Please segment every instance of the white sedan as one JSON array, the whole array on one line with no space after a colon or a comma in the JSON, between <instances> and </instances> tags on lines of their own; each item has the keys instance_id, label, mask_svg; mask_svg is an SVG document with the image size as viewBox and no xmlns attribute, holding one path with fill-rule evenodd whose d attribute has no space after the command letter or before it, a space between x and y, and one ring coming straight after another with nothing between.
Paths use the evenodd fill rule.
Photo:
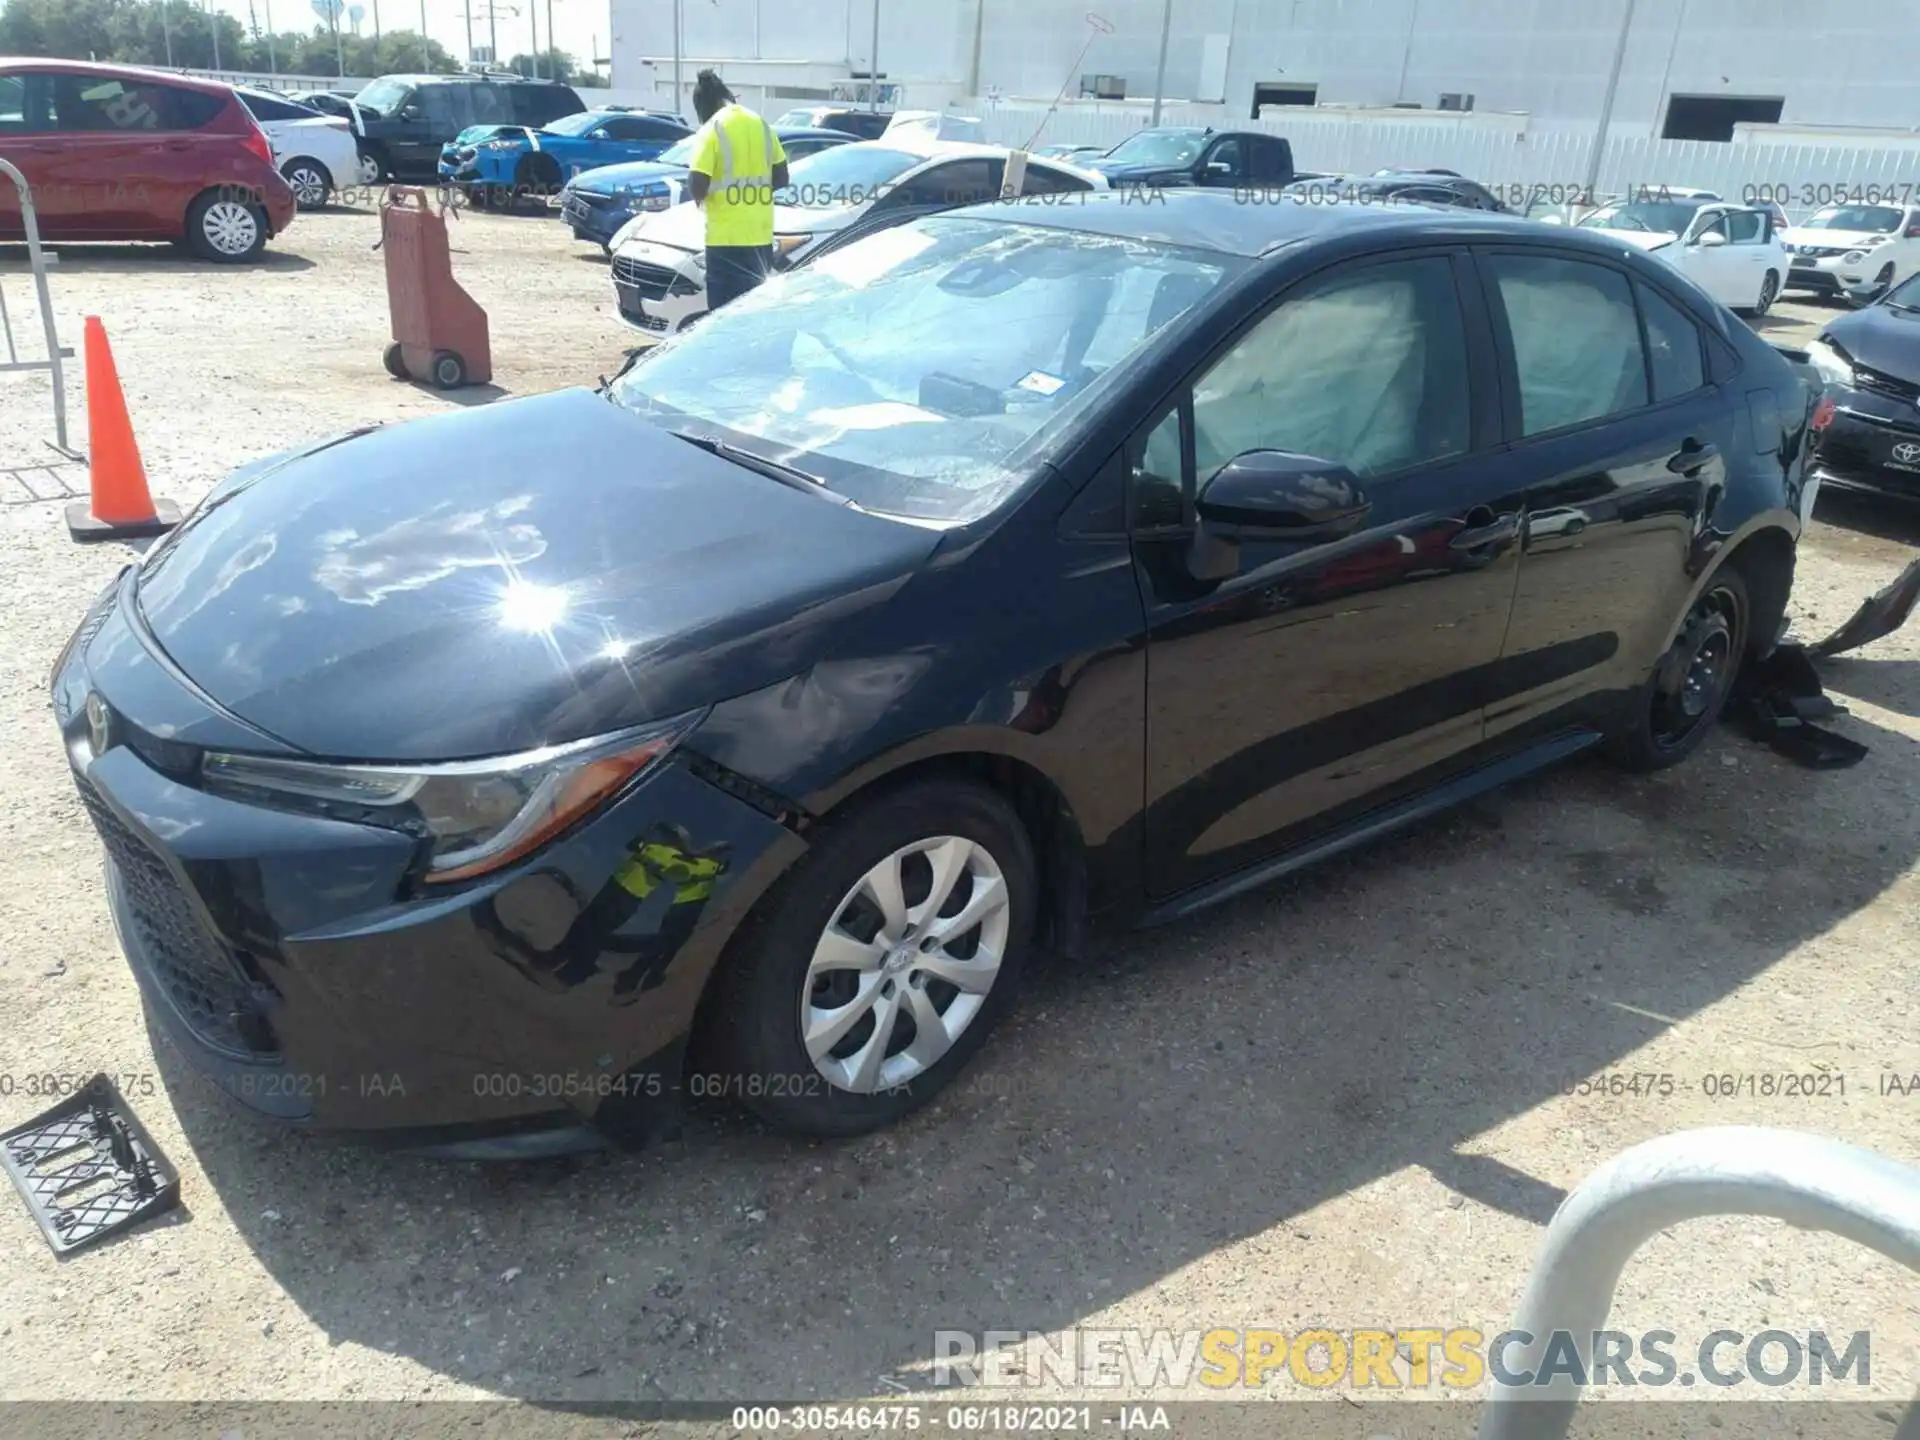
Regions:
<instances>
[{"instance_id":1,"label":"white sedan","mask_svg":"<svg viewBox=\"0 0 1920 1440\"><path fill-rule=\"evenodd\" d=\"M1782 237L1792 261L1785 288L1844 298L1855 304L1868 305L1920 269L1920 205L1850 204L1825 207L1801 225L1785 231Z\"/></svg>"},{"instance_id":2,"label":"white sedan","mask_svg":"<svg viewBox=\"0 0 1920 1440\"><path fill-rule=\"evenodd\" d=\"M841 145L792 162L789 188L776 196L774 266L797 264L842 238L851 239L933 211L994 200L1002 195L1010 152L1006 147L932 139L892 132L882 140ZM612 276L618 310L626 324L656 339L672 335L707 313L703 210L696 205L684 204L637 216L614 235ZM1109 188L1104 177L1056 160L1027 159L1019 189L1021 196L1059 195Z\"/></svg>"},{"instance_id":3,"label":"white sedan","mask_svg":"<svg viewBox=\"0 0 1920 1440\"><path fill-rule=\"evenodd\" d=\"M323 208L335 191L355 183L359 166L357 143L348 120L327 115L274 94L237 86L234 91L265 133L277 166L290 185L302 210Z\"/></svg>"},{"instance_id":4,"label":"white sedan","mask_svg":"<svg viewBox=\"0 0 1920 1440\"><path fill-rule=\"evenodd\" d=\"M1695 193L1646 190L1640 196L1608 204L1581 219L1579 227L1600 232L1659 256L1694 281L1702 290L1738 314L1763 316L1778 298L1788 280L1789 258L1768 209L1724 202Z\"/></svg>"}]
</instances>

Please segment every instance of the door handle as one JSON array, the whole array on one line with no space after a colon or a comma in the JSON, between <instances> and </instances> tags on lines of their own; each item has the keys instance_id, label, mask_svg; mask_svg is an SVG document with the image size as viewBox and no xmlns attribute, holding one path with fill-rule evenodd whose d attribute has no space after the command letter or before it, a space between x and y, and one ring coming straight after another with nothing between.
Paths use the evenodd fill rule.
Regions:
<instances>
[{"instance_id":1,"label":"door handle","mask_svg":"<svg viewBox=\"0 0 1920 1440\"><path fill-rule=\"evenodd\" d=\"M1695 475L1709 463L1719 457L1718 447L1710 442L1702 443L1690 439L1667 461L1667 468L1674 473L1689 476Z\"/></svg>"},{"instance_id":2,"label":"door handle","mask_svg":"<svg viewBox=\"0 0 1920 1440\"><path fill-rule=\"evenodd\" d=\"M1467 528L1456 534L1449 542L1449 548L1458 551L1472 551L1507 542L1517 538L1519 531L1519 518L1517 512L1496 515L1486 506L1474 508L1467 517Z\"/></svg>"}]
</instances>

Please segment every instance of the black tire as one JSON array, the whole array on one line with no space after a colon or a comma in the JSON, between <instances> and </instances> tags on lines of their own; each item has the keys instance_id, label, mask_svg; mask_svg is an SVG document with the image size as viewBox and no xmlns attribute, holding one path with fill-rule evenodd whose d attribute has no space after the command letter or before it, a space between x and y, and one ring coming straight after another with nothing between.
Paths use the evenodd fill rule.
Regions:
<instances>
[{"instance_id":1,"label":"black tire","mask_svg":"<svg viewBox=\"0 0 1920 1440\"><path fill-rule=\"evenodd\" d=\"M1763 285L1757 302L1751 313L1752 318L1762 318L1769 312L1780 296L1780 282L1777 272L1769 270L1763 280Z\"/></svg>"},{"instance_id":2,"label":"black tire","mask_svg":"<svg viewBox=\"0 0 1920 1440\"><path fill-rule=\"evenodd\" d=\"M544 209L546 199L557 191L562 181L558 165L548 155L536 153L523 157L516 165L513 190L515 208L529 199Z\"/></svg>"},{"instance_id":3,"label":"black tire","mask_svg":"<svg viewBox=\"0 0 1920 1440\"><path fill-rule=\"evenodd\" d=\"M1646 773L1666 769L1690 757L1713 728L1730 695L1750 642L1751 607L1746 580L1736 564L1722 564L1690 609L1670 647L1632 699L1623 727L1609 738L1609 753L1616 764L1632 773Z\"/></svg>"},{"instance_id":4,"label":"black tire","mask_svg":"<svg viewBox=\"0 0 1920 1440\"><path fill-rule=\"evenodd\" d=\"M218 263L235 264L256 262L264 252L270 229L269 216L251 193L224 187L204 192L195 198L187 211L185 241L188 250L198 258Z\"/></svg>"},{"instance_id":5,"label":"black tire","mask_svg":"<svg viewBox=\"0 0 1920 1440\"><path fill-rule=\"evenodd\" d=\"M299 208L303 211L323 209L331 200L332 184L328 170L318 162L307 157L295 157L282 165L281 172L294 192Z\"/></svg>"},{"instance_id":6,"label":"black tire","mask_svg":"<svg viewBox=\"0 0 1920 1440\"><path fill-rule=\"evenodd\" d=\"M1016 998L1034 931L1038 900L1037 868L1031 840L1012 807L994 790L963 780L939 779L910 784L857 804L820 826L811 853L765 897L743 931L720 977L715 1040L733 1078L730 1090L765 1121L785 1131L812 1136L850 1136L889 1125L930 1100L963 1068ZM1006 886L1008 929L997 973L974 1015L939 1058L904 1083L862 1094L837 1085L816 1068L802 1037L802 1003L815 993L809 975L816 946L829 927L863 903L849 895L871 870L903 847L943 835L957 837L981 847L997 866ZM904 1046L907 1031L896 1023L890 1040ZM921 978L909 973L901 983L925 991ZM857 1043L862 1027L855 1025L846 1043Z\"/></svg>"},{"instance_id":7,"label":"black tire","mask_svg":"<svg viewBox=\"0 0 1920 1440\"><path fill-rule=\"evenodd\" d=\"M457 353L446 350L435 351L431 361L430 376L434 384L441 389L457 389L467 384L467 371L463 359Z\"/></svg>"},{"instance_id":8,"label":"black tire","mask_svg":"<svg viewBox=\"0 0 1920 1440\"><path fill-rule=\"evenodd\" d=\"M390 171L384 155L378 146L363 143L359 148L359 168L355 178L356 186L365 189L376 187L389 177Z\"/></svg>"},{"instance_id":9,"label":"black tire","mask_svg":"<svg viewBox=\"0 0 1920 1440\"><path fill-rule=\"evenodd\" d=\"M405 364L403 348L400 343L396 342L387 345L383 355L383 363L386 370L394 379L407 380L411 378Z\"/></svg>"}]
</instances>

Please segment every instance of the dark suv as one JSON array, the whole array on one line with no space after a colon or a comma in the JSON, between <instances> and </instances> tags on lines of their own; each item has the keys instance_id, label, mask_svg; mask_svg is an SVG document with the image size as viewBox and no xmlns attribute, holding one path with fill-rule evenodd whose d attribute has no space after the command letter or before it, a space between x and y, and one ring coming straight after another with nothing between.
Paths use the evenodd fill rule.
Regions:
<instances>
[{"instance_id":1,"label":"dark suv","mask_svg":"<svg viewBox=\"0 0 1920 1440\"><path fill-rule=\"evenodd\" d=\"M870 110L864 107L826 105L790 109L773 122L778 127L786 127L831 130L855 136L863 140L875 140L885 134L894 116L892 109Z\"/></svg>"},{"instance_id":2,"label":"dark suv","mask_svg":"<svg viewBox=\"0 0 1920 1440\"><path fill-rule=\"evenodd\" d=\"M1209 127L1164 127L1141 130L1100 157L1082 158L1077 162L1104 175L1115 188L1131 186L1202 186L1277 189L1302 178L1296 173L1290 144L1286 139L1259 131L1216 131Z\"/></svg>"},{"instance_id":3,"label":"dark suv","mask_svg":"<svg viewBox=\"0 0 1920 1440\"><path fill-rule=\"evenodd\" d=\"M587 108L571 87L553 82L473 74L443 75L389 75L370 82L354 98L359 114L360 183L371 185L388 178L429 181L435 179L444 146L471 125L502 124L538 128Z\"/></svg>"}]
</instances>

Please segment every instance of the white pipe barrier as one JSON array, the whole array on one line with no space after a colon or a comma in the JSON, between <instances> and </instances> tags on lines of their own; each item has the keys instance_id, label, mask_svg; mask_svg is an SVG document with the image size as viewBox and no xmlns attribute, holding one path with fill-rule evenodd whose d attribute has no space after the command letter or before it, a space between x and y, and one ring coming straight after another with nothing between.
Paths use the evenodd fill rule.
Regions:
<instances>
[{"instance_id":1,"label":"white pipe barrier","mask_svg":"<svg viewBox=\"0 0 1920 1440\"><path fill-rule=\"evenodd\" d=\"M4 335L8 355L0 364L0 372L44 370L51 371L56 438L52 447L71 460L83 458L68 445L62 360L73 352L60 346L45 272L50 260L42 251L31 187L22 172L6 159L0 157L0 175L10 180L18 194L30 269L34 279L48 356L45 360L19 360L5 306L4 292L0 290L0 330Z\"/></svg>"},{"instance_id":2,"label":"white pipe barrier","mask_svg":"<svg viewBox=\"0 0 1920 1440\"><path fill-rule=\"evenodd\" d=\"M1534 1337L1528 1345L1514 1344L1504 1358L1509 1375L1537 1372L1546 1346L1558 1334L1578 1352L1580 1375L1591 1374L1594 1332L1604 1329L1623 1267L1649 1238L1680 1221L1719 1215L1759 1215L1843 1236L1920 1271L1920 1169L1821 1136L1759 1127L1727 1127L1680 1132L1629 1149L1601 1167L1567 1197L1552 1220L1512 1328ZM1479 1440L1563 1440L1572 1422L1580 1388L1558 1365L1550 1383L1537 1386L1494 1386L1478 1432Z\"/></svg>"}]
</instances>

